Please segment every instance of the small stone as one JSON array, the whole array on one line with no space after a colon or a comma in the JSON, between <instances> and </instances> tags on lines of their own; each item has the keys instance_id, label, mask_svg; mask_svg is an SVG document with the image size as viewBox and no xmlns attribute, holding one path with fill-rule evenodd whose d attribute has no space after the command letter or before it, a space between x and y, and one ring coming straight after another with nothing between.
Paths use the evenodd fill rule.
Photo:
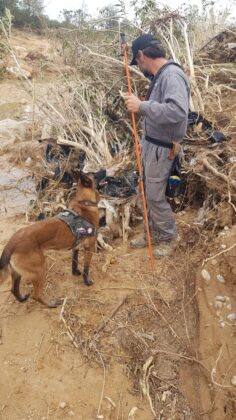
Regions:
<instances>
[{"instance_id":1,"label":"small stone","mask_svg":"<svg viewBox=\"0 0 236 420\"><path fill-rule=\"evenodd\" d=\"M222 249L226 249L226 245L224 244L222 244L221 247Z\"/></svg>"},{"instance_id":2,"label":"small stone","mask_svg":"<svg viewBox=\"0 0 236 420\"><path fill-rule=\"evenodd\" d=\"M211 263L213 266L217 265L217 260L215 259L214 258L211 262Z\"/></svg>"},{"instance_id":3,"label":"small stone","mask_svg":"<svg viewBox=\"0 0 236 420\"><path fill-rule=\"evenodd\" d=\"M224 229L225 231L229 231L229 227L227 226L225 226Z\"/></svg>"},{"instance_id":4,"label":"small stone","mask_svg":"<svg viewBox=\"0 0 236 420\"><path fill-rule=\"evenodd\" d=\"M225 307L230 311L232 310L232 306L233 305L229 304Z\"/></svg>"},{"instance_id":5,"label":"small stone","mask_svg":"<svg viewBox=\"0 0 236 420\"><path fill-rule=\"evenodd\" d=\"M215 301L224 302L226 301L226 297L224 296L218 295L218 297L217 295L215 299L217 300Z\"/></svg>"},{"instance_id":6,"label":"small stone","mask_svg":"<svg viewBox=\"0 0 236 420\"><path fill-rule=\"evenodd\" d=\"M207 282L209 282L211 279L211 277L208 271L204 269L201 271L201 275L203 279Z\"/></svg>"},{"instance_id":7,"label":"small stone","mask_svg":"<svg viewBox=\"0 0 236 420\"><path fill-rule=\"evenodd\" d=\"M236 376L233 376L231 379L231 384L236 387Z\"/></svg>"},{"instance_id":8,"label":"small stone","mask_svg":"<svg viewBox=\"0 0 236 420\"><path fill-rule=\"evenodd\" d=\"M236 313L232 313L228 315L227 318L228 320L232 322L236 321Z\"/></svg>"},{"instance_id":9,"label":"small stone","mask_svg":"<svg viewBox=\"0 0 236 420\"><path fill-rule=\"evenodd\" d=\"M190 161L190 166L195 166L197 162L198 161L194 158L193 157Z\"/></svg>"},{"instance_id":10,"label":"small stone","mask_svg":"<svg viewBox=\"0 0 236 420\"><path fill-rule=\"evenodd\" d=\"M31 166L32 162L32 161L31 157L28 157L25 161L25 166L27 167Z\"/></svg>"},{"instance_id":11,"label":"small stone","mask_svg":"<svg viewBox=\"0 0 236 420\"><path fill-rule=\"evenodd\" d=\"M225 296L226 303L227 302L231 301L229 300L231 299L227 296Z\"/></svg>"},{"instance_id":12,"label":"small stone","mask_svg":"<svg viewBox=\"0 0 236 420\"><path fill-rule=\"evenodd\" d=\"M223 329L225 327L225 323L223 322L221 322L220 325Z\"/></svg>"},{"instance_id":13,"label":"small stone","mask_svg":"<svg viewBox=\"0 0 236 420\"><path fill-rule=\"evenodd\" d=\"M216 312L217 317L220 317L221 315L219 311Z\"/></svg>"},{"instance_id":14,"label":"small stone","mask_svg":"<svg viewBox=\"0 0 236 420\"><path fill-rule=\"evenodd\" d=\"M67 403L62 401L59 403L59 407L62 409L65 409L67 405Z\"/></svg>"},{"instance_id":15,"label":"small stone","mask_svg":"<svg viewBox=\"0 0 236 420\"><path fill-rule=\"evenodd\" d=\"M218 274L216 277L218 282L223 283L225 283L225 279L224 278L221 274Z\"/></svg>"},{"instance_id":16,"label":"small stone","mask_svg":"<svg viewBox=\"0 0 236 420\"><path fill-rule=\"evenodd\" d=\"M223 307L223 303L220 301L216 301L214 307L215 305L215 309L221 309Z\"/></svg>"},{"instance_id":17,"label":"small stone","mask_svg":"<svg viewBox=\"0 0 236 420\"><path fill-rule=\"evenodd\" d=\"M73 411L71 409L68 413L69 416L72 417L75 415Z\"/></svg>"}]
</instances>

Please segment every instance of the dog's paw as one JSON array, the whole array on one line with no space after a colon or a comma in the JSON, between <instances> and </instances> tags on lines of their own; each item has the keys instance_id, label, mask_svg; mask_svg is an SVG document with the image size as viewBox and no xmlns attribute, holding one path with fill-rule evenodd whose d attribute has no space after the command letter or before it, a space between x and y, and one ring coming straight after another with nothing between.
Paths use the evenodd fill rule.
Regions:
<instances>
[{"instance_id":1,"label":"dog's paw","mask_svg":"<svg viewBox=\"0 0 236 420\"><path fill-rule=\"evenodd\" d=\"M27 301L30 295L30 293L24 295L20 295L19 300L21 303Z\"/></svg>"},{"instance_id":2,"label":"dog's paw","mask_svg":"<svg viewBox=\"0 0 236 420\"><path fill-rule=\"evenodd\" d=\"M81 271L79 269L75 269L73 270L72 271L72 275L79 276L81 275Z\"/></svg>"},{"instance_id":3,"label":"dog's paw","mask_svg":"<svg viewBox=\"0 0 236 420\"><path fill-rule=\"evenodd\" d=\"M17 295L14 290L11 290L11 293L14 295L18 302L22 303L28 300L28 299L30 295L30 293L21 295L22 294L17 293Z\"/></svg>"},{"instance_id":4,"label":"dog's paw","mask_svg":"<svg viewBox=\"0 0 236 420\"><path fill-rule=\"evenodd\" d=\"M91 279L88 279L84 280L84 283L88 286L92 286L93 285L93 281Z\"/></svg>"}]
</instances>

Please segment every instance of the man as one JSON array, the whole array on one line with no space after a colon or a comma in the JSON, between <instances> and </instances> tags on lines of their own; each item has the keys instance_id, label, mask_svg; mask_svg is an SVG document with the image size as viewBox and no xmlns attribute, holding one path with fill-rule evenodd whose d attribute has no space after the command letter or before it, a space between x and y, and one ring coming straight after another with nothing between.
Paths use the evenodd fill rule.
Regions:
<instances>
[{"instance_id":1,"label":"man","mask_svg":"<svg viewBox=\"0 0 236 420\"><path fill-rule=\"evenodd\" d=\"M189 106L189 82L180 66L173 61L165 59L165 51L159 42L150 34L145 34L137 38L132 44L133 57L131 65L137 65L146 77L153 79L145 101L141 101L134 95L125 95L125 102L127 109L131 112L140 113L142 117L143 136L141 144L141 150L148 216L151 235L153 244L157 243L158 247L153 252L154 257L169 255L177 244L178 238L174 216L165 195L168 178L173 164L170 153L174 144L180 144L186 132ZM131 240L131 247L140 248L147 246L146 232L143 237Z\"/></svg>"}]
</instances>

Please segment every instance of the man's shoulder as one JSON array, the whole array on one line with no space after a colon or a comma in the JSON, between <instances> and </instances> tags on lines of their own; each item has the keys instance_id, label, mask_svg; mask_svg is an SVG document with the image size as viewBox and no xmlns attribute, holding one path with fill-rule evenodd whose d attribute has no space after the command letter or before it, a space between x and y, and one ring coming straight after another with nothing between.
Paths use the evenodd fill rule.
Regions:
<instances>
[{"instance_id":1,"label":"man's shoulder","mask_svg":"<svg viewBox=\"0 0 236 420\"><path fill-rule=\"evenodd\" d=\"M182 67L178 63L173 60L169 60L166 64L164 71L162 72L163 76L165 73L166 75L173 74L179 74L184 76L187 77Z\"/></svg>"},{"instance_id":2,"label":"man's shoulder","mask_svg":"<svg viewBox=\"0 0 236 420\"><path fill-rule=\"evenodd\" d=\"M189 84L189 80L188 77L181 66L177 63L172 60L170 60L167 64L164 70L160 76L161 76L161 79L168 79L172 76L179 78L180 77L186 81L188 85Z\"/></svg>"}]
</instances>

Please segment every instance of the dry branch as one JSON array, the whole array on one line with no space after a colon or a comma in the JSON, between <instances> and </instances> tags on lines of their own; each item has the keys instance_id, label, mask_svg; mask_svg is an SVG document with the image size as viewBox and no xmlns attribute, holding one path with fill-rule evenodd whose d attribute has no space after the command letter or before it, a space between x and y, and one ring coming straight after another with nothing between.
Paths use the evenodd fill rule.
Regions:
<instances>
[{"instance_id":1,"label":"dry branch","mask_svg":"<svg viewBox=\"0 0 236 420\"><path fill-rule=\"evenodd\" d=\"M235 181L231 179L229 181L229 179L226 175L221 173L216 169L212 166L206 158L203 158L203 164L206 169L207 169L216 176L221 179L225 181L228 185L229 182L236 191L236 181Z\"/></svg>"},{"instance_id":2,"label":"dry branch","mask_svg":"<svg viewBox=\"0 0 236 420\"><path fill-rule=\"evenodd\" d=\"M114 308L109 317L106 318L99 326L95 328L94 333L94 334L98 334L105 328L107 324L114 316L118 311L123 304L127 301L127 296L128 298L127 294L118 305Z\"/></svg>"}]
</instances>

